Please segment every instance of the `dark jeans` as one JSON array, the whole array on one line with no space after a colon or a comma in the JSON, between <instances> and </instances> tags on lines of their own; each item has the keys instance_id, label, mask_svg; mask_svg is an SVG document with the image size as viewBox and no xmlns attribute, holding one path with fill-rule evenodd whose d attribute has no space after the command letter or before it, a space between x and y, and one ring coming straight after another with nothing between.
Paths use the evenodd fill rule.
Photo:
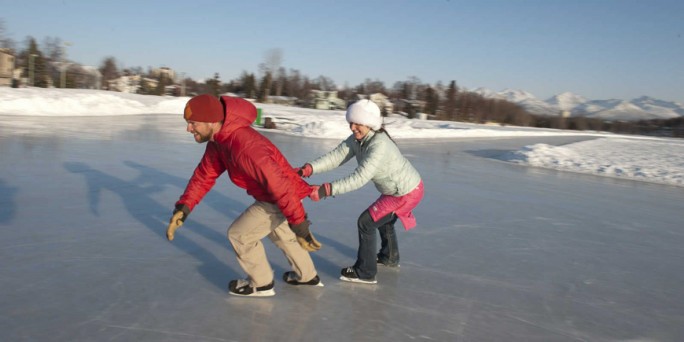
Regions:
<instances>
[{"instance_id":1,"label":"dark jeans","mask_svg":"<svg viewBox=\"0 0 684 342\"><path fill-rule=\"evenodd\" d=\"M374 278L377 272L377 258L385 264L393 266L399 264L399 256L397 239L394 227L397 217L395 214L389 214L374 222L367 209L360 216L358 220L358 227L359 247L356 261L354 268L359 278L364 279L369 279ZM380 231L381 243L380 253L376 253L377 248L376 231Z\"/></svg>"}]
</instances>

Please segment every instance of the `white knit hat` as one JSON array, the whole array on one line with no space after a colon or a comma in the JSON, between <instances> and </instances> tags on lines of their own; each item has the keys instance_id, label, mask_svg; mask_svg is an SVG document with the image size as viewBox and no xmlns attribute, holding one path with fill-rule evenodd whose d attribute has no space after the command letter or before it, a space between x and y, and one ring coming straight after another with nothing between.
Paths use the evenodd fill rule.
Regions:
<instances>
[{"instance_id":1,"label":"white knit hat","mask_svg":"<svg viewBox=\"0 0 684 342\"><path fill-rule=\"evenodd\" d=\"M382 127L382 119L380 109L375 103L370 100L363 99L356 102L349 106L346 113L346 120L350 123L354 123L367 126L376 131Z\"/></svg>"}]
</instances>

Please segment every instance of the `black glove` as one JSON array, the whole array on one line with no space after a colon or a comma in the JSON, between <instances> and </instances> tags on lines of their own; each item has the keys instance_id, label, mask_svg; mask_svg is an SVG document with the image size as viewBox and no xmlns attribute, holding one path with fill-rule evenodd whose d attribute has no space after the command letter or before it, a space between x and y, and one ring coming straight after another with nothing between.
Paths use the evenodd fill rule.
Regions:
<instances>
[{"instance_id":1,"label":"black glove","mask_svg":"<svg viewBox=\"0 0 684 342\"><path fill-rule=\"evenodd\" d=\"M307 218L304 221L298 224L290 224L291 230L295 233L297 241L303 249L312 252L319 250L323 246L314 238L313 234L309 231L310 222Z\"/></svg>"}]
</instances>

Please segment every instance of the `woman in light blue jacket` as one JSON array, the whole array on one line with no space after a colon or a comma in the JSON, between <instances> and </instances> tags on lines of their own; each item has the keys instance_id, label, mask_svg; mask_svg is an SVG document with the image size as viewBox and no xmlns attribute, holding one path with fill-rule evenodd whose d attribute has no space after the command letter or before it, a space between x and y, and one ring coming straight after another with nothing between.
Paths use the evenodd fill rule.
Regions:
<instances>
[{"instance_id":1,"label":"woman in light blue jacket","mask_svg":"<svg viewBox=\"0 0 684 342\"><path fill-rule=\"evenodd\" d=\"M419 173L401 153L397 146L382 126L382 118L378 106L370 100L360 100L349 106L346 113L346 119L349 123L352 134L331 151L299 168L298 173L304 177L329 171L356 157L358 166L350 175L332 182L313 187L310 197L315 202L325 197L343 194L360 188L371 180L382 195L362 213L358 219L359 248L355 265L342 269L340 280L371 284L377 284L376 276L378 263L391 267L399 267L399 253L394 224L398 218L407 230L415 227L416 221L412 211L423 197L423 184ZM381 250L377 253L376 231L380 231L381 241Z\"/></svg>"}]
</instances>

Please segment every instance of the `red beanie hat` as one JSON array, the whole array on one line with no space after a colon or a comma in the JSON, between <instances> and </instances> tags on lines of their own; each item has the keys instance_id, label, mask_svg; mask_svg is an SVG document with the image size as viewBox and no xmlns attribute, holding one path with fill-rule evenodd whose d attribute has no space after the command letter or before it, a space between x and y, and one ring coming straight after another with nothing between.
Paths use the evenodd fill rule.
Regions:
<instances>
[{"instance_id":1,"label":"red beanie hat","mask_svg":"<svg viewBox=\"0 0 684 342\"><path fill-rule=\"evenodd\" d=\"M186 121L206 122L210 123L224 121L224 112L223 107L217 98L208 94L203 94L191 98L187 103L184 110L184 117Z\"/></svg>"}]
</instances>

